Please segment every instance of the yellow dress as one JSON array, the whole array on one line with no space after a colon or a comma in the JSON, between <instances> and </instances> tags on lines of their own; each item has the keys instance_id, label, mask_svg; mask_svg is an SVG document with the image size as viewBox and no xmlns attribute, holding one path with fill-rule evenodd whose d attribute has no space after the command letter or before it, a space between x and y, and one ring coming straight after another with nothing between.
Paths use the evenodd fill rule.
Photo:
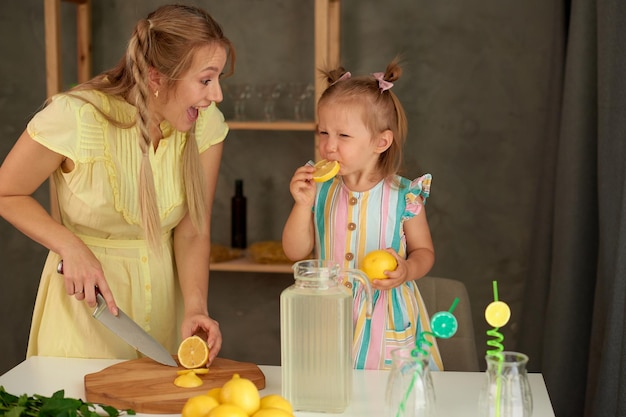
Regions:
<instances>
[{"instance_id":1,"label":"yellow dress","mask_svg":"<svg viewBox=\"0 0 626 417\"><path fill-rule=\"evenodd\" d=\"M174 264L171 233L187 211L182 176L182 153L186 135L173 129L165 122L160 125L164 136L156 150L151 147L150 160L153 170L164 243L162 256L155 256L149 249L141 227L138 192L138 176L141 158L136 127L121 129L111 124L90 104L76 98L60 95L28 122L27 131L33 139L44 146L71 159L76 169L66 173L58 169L54 174L62 223L82 239L101 262L105 276L119 307L174 354L179 343L180 293ZM44 266L33 314L27 355L71 357L132 359L138 357L138 353L91 316L93 309L65 293L63 277L55 271L61 256L50 251ZM196 124L196 138L200 152L225 139L228 129L221 112L213 105L201 112ZM122 100L92 91L78 92L119 121L130 121L135 119L135 107Z\"/></svg>"}]
</instances>

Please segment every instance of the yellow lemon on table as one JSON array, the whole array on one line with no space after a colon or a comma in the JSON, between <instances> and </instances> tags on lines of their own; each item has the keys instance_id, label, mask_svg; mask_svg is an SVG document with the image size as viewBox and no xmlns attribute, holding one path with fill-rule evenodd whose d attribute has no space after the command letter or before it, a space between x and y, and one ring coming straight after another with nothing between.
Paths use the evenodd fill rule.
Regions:
<instances>
[{"instance_id":1,"label":"yellow lemon on table","mask_svg":"<svg viewBox=\"0 0 626 417\"><path fill-rule=\"evenodd\" d=\"M220 401L220 397L221 387L216 387L211 389L205 394L209 396L210 396L214 398L219 402Z\"/></svg>"},{"instance_id":2,"label":"yellow lemon on table","mask_svg":"<svg viewBox=\"0 0 626 417\"><path fill-rule=\"evenodd\" d=\"M241 378L239 374L234 374L232 378L223 385L219 394L221 404L231 404L237 406L245 411L247 415L251 415L257 411L260 407L260 395L258 390L252 381L246 378Z\"/></svg>"},{"instance_id":3,"label":"yellow lemon on table","mask_svg":"<svg viewBox=\"0 0 626 417\"><path fill-rule=\"evenodd\" d=\"M280 408L262 408L251 416L252 417L294 417L292 413Z\"/></svg>"},{"instance_id":4,"label":"yellow lemon on table","mask_svg":"<svg viewBox=\"0 0 626 417\"><path fill-rule=\"evenodd\" d=\"M268 394L270 395L263 396L260 401L260 409L271 408L275 408L284 410L290 414L294 413L293 412L293 408L289 401L280 395L276 394Z\"/></svg>"},{"instance_id":5,"label":"yellow lemon on table","mask_svg":"<svg viewBox=\"0 0 626 417\"><path fill-rule=\"evenodd\" d=\"M209 411L208 417L249 417L249 414L240 407L232 404L221 404Z\"/></svg>"},{"instance_id":6,"label":"yellow lemon on table","mask_svg":"<svg viewBox=\"0 0 626 417\"><path fill-rule=\"evenodd\" d=\"M194 335L183 340L179 346L177 354L178 354L178 360L182 366L189 369L202 367L208 362L209 354L209 349L206 341L199 337Z\"/></svg>"},{"instance_id":7,"label":"yellow lemon on table","mask_svg":"<svg viewBox=\"0 0 626 417\"><path fill-rule=\"evenodd\" d=\"M190 398L187 400L182 410L181 415L183 417L208 417L210 411L220 404L213 398L206 395L199 395Z\"/></svg>"},{"instance_id":8,"label":"yellow lemon on table","mask_svg":"<svg viewBox=\"0 0 626 417\"><path fill-rule=\"evenodd\" d=\"M397 267L397 261L392 254L384 250L374 250L365 255L361 263L360 269L367 275L370 280L381 279L385 279L389 277L384 274L384 271L394 271Z\"/></svg>"},{"instance_id":9,"label":"yellow lemon on table","mask_svg":"<svg viewBox=\"0 0 626 417\"><path fill-rule=\"evenodd\" d=\"M509 306L505 303L501 301L495 301L490 303L487 307L485 311L485 316L486 320L490 325L494 327L499 328L503 326L509 321L511 314Z\"/></svg>"},{"instance_id":10,"label":"yellow lemon on table","mask_svg":"<svg viewBox=\"0 0 626 417\"><path fill-rule=\"evenodd\" d=\"M313 174L313 180L316 182L325 182L331 179L336 176L339 171L340 167L339 163L336 161L328 161L324 159L317 162L314 166L316 169Z\"/></svg>"}]
</instances>

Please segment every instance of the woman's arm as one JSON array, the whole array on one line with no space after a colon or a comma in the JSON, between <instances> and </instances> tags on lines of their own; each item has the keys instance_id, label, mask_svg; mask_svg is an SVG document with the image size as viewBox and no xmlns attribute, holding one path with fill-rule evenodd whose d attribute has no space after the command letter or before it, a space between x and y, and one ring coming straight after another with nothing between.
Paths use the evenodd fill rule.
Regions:
<instances>
[{"instance_id":1,"label":"woman's arm","mask_svg":"<svg viewBox=\"0 0 626 417\"><path fill-rule=\"evenodd\" d=\"M210 318L208 314L208 294L210 251L210 226L212 209L223 148L223 142L212 146L200 155L202 165L205 177L206 199L205 205L206 215L206 220L203 230L198 231L192 222L188 212L174 230L174 249L176 264L184 302L184 318L182 326L182 337L185 338L195 334L206 334L206 339L210 349L209 364L216 357L221 347L222 339L218 323Z\"/></svg>"},{"instance_id":2,"label":"woman's arm","mask_svg":"<svg viewBox=\"0 0 626 417\"><path fill-rule=\"evenodd\" d=\"M95 286L99 287L111 311L117 315L117 307L105 279L100 263L86 245L72 232L52 218L48 212L31 195L60 167L66 171L71 171L74 167L72 161L33 140L28 133L24 131L0 167L0 215L27 236L50 250L59 254L64 260L64 278L67 295L75 295L78 300L85 299L92 308L96 305Z\"/></svg>"}]
</instances>

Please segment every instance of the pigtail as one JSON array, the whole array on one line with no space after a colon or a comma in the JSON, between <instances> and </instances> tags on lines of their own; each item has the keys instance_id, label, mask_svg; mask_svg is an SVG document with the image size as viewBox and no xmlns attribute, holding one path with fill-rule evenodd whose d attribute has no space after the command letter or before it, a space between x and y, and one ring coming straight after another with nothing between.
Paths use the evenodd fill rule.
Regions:
<instances>
[{"instance_id":1,"label":"pigtail","mask_svg":"<svg viewBox=\"0 0 626 417\"><path fill-rule=\"evenodd\" d=\"M207 215L205 207L206 194L204 184L204 175L202 175L202 166L201 166L195 132L196 128L196 122L187 134L187 138L183 152L183 180L184 182L188 208L193 225L199 230L202 230L207 220Z\"/></svg>"},{"instance_id":2,"label":"pigtail","mask_svg":"<svg viewBox=\"0 0 626 417\"><path fill-rule=\"evenodd\" d=\"M152 119L147 107L148 97L151 93L147 84L149 66L146 60L150 40L150 24L149 20L143 20L136 28L128 46L126 59L127 65L131 70L135 83L130 92L137 109L137 118L136 122L139 133L138 138L138 143L142 152L139 175L139 204L142 224L150 247L155 249L160 247L161 231L160 217L159 215L153 173L149 158L150 150L152 143L149 130Z\"/></svg>"}]
</instances>

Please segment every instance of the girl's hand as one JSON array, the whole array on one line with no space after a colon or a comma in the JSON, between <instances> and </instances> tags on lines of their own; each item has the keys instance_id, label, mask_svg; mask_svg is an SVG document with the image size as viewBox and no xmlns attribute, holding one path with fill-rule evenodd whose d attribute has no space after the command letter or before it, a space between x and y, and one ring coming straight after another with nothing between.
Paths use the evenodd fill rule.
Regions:
<instances>
[{"instance_id":1,"label":"girl's hand","mask_svg":"<svg viewBox=\"0 0 626 417\"><path fill-rule=\"evenodd\" d=\"M208 315L200 314L195 314L184 318L181 329L183 340L188 337L195 335L197 335L206 341L209 348L209 359L207 364L207 368L217 356L222 346L222 337L218 322L212 319Z\"/></svg>"},{"instance_id":2,"label":"girl's hand","mask_svg":"<svg viewBox=\"0 0 626 417\"><path fill-rule=\"evenodd\" d=\"M386 272L385 275L389 278L383 279L376 279L371 281L372 289L385 290L397 287L409 280L409 270L407 261L399 256L396 251L388 247L386 251L394 256L397 262L397 266L395 270Z\"/></svg>"},{"instance_id":3,"label":"girl's hand","mask_svg":"<svg viewBox=\"0 0 626 417\"><path fill-rule=\"evenodd\" d=\"M290 182L290 191L294 200L296 205L300 205L309 207L313 206L315 198L316 186L312 179L315 168L309 165L304 165L296 170Z\"/></svg>"}]
</instances>

